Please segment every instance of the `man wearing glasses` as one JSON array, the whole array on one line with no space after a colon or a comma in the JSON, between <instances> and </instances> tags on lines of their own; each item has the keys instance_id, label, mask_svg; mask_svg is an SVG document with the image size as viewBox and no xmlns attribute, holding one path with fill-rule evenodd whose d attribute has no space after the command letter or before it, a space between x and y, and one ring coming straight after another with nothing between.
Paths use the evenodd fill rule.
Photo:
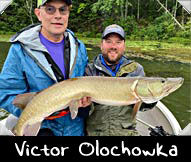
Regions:
<instances>
[{"instance_id":1,"label":"man wearing glasses","mask_svg":"<svg viewBox=\"0 0 191 162\"><path fill-rule=\"evenodd\" d=\"M38 19L42 23L39 25L32 25L17 33L11 40L12 45L11 46L6 60L0 76L0 106L15 116L19 117L22 111L21 109L13 105L12 103L16 96L19 94L34 92L38 92L56 83L69 78L73 78L84 74L84 70L88 60L86 49L83 43L75 37L73 33L67 28L69 15L72 3L72 0L38 0L38 8L35 9L35 13ZM83 119L86 109L82 109L78 117L73 120L71 119L69 111L63 111L57 112L51 115L43 121L41 128L38 134L40 136L80 136L84 135L84 119ZM84 98L80 100L80 106L85 107L90 104L89 98Z\"/></svg>"}]
</instances>

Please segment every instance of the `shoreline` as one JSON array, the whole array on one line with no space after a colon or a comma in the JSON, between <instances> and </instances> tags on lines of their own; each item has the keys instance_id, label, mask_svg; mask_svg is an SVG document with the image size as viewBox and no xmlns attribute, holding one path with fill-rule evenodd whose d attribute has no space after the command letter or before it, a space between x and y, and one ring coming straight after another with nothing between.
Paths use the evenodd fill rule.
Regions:
<instances>
[{"instance_id":1,"label":"shoreline","mask_svg":"<svg viewBox=\"0 0 191 162\"><path fill-rule=\"evenodd\" d=\"M191 42L185 43L172 42L164 41L144 41L130 40L126 40L126 55L129 57L136 57L145 59L150 60L155 60L176 61L182 63L184 63L191 64ZM89 38L79 37L79 39L83 41L86 44L90 45L94 47L99 48L100 46L101 39L97 38ZM89 50L91 50L91 48L86 49Z\"/></svg>"},{"instance_id":2,"label":"shoreline","mask_svg":"<svg viewBox=\"0 0 191 162\"><path fill-rule=\"evenodd\" d=\"M174 41L148 41L126 40L126 54L130 57L136 57L151 60L157 60L174 61L178 61L178 62L191 64L191 42L182 42L182 43ZM100 38L93 38L83 37L77 34L76 34L79 39L86 44L90 45L94 47L98 47L99 48L101 40ZM10 37L15 34L12 34L8 35L0 35L0 42L9 42ZM91 50L91 48L87 48L87 50Z\"/></svg>"}]
</instances>

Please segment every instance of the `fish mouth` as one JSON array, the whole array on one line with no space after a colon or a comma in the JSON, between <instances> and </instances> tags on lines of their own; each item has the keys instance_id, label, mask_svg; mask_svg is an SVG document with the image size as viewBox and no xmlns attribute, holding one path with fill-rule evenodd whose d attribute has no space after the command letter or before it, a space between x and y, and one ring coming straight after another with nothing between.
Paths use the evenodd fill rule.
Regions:
<instances>
[{"instance_id":1,"label":"fish mouth","mask_svg":"<svg viewBox=\"0 0 191 162\"><path fill-rule=\"evenodd\" d=\"M180 77L178 78L168 78L168 82L166 87L164 91L164 92L168 92L166 93L168 94L175 91L176 90L180 87L181 87L182 83L183 85L184 79L185 78Z\"/></svg>"},{"instance_id":2,"label":"fish mouth","mask_svg":"<svg viewBox=\"0 0 191 162\"><path fill-rule=\"evenodd\" d=\"M156 102L167 96L171 93L178 89L183 84L184 80L185 79L180 77L178 78L167 78L167 79L164 86L163 91L160 96L155 96L151 90L149 89L151 88L148 89L152 97L152 99L148 99L148 101L146 98L142 98L142 99L144 102L149 104L150 103Z\"/></svg>"}]
</instances>

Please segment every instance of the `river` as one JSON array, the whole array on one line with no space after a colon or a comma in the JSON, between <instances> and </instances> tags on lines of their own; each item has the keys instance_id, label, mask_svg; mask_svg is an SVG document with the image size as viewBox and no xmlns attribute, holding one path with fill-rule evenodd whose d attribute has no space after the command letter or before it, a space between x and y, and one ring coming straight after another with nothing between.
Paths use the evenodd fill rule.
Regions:
<instances>
[{"instance_id":1,"label":"river","mask_svg":"<svg viewBox=\"0 0 191 162\"><path fill-rule=\"evenodd\" d=\"M182 63L174 61L156 60L149 60L141 58L130 57L130 59L132 59L138 62L144 66L145 72L147 76L160 77L182 77L184 78L184 82L181 88L180 88L176 91L162 100L162 102L166 105L176 118L180 124L183 129L187 124L191 122L191 69L191 64L187 63ZM0 42L0 72L2 67L8 51L10 44L4 42ZM100 53L100 49L98 47L94 47L90 45L86 45L87 48L90 61L91 62L96 55Z\"/></svg>"},{"instance_id":2,"label":"river","mask_svg":"<svg viewBox=\"0 0 191 162\"><path fill-rule=\"evenodd\" d=\"M143 66L146 74L146 76L153 77L182 77L184 78L184 82L181 88L180 88L176 91L163 99L162 98L162 102L166 105L176 118L183 129L189 122L190 124L191 120L191 64L187 63L182 63L174 61L170 61L162 60L160 57L160 60L154 60L156 59L150 60L141 58L133 57L129 57L129 59L135 60ZM94 47L90 45L86 45L87 48L90 61L91 62L96 55L100 53L100 49L98 47Z\"/></svg>"}]
</instances>

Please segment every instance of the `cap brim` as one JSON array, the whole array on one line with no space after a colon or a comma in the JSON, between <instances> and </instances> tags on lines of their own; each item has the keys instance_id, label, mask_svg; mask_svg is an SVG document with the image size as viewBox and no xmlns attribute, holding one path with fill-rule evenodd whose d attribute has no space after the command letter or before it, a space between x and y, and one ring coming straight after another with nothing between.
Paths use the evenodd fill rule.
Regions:
<instances>
[{"instance_id":1,"label":"cap brim","mask_svg":"<svg viewBox=\"0 0 191 162\"><path fill-rule=\"evenodd\" d=\"M106 39L110 34L118 34L119 35L121 39L125 40L124 36L116 32L107 32L109 33L105 33L102 37L102 39Z\"/></svg>"},{"instance_id":2,"label":"cap brim","mask_svg":"<svg viewBox=\"0 0 191 162\"><path fill-rule=\"evenodd\" d=\"M65 0L65 3L69 5L69 6L72 5L72 1ZM45 5L48 1L48 0L44 2L41 3L43 4L38 4L38 7L41 6Z\"/></svg>"}]
</instances>

